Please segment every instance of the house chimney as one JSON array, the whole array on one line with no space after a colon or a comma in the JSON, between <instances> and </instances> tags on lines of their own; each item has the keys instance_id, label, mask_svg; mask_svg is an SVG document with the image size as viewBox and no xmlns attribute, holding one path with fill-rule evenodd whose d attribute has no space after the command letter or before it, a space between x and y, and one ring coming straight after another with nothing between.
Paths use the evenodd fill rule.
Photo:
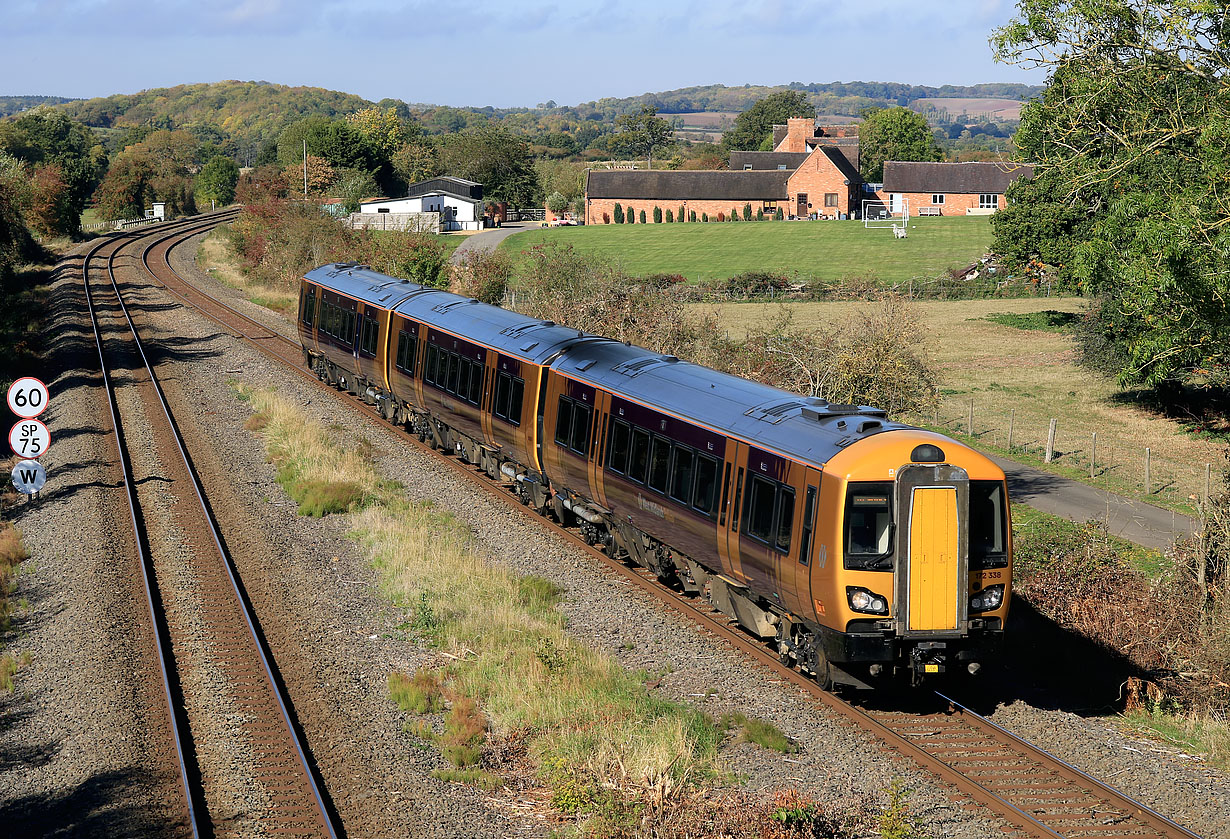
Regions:
<instances>
[{"instance_id":1,"label":"house chimney","mask_svg":"<svg viewBox=\"0 0 1230 839\"><path fill-rule=\"evenodd\" d=\"M787 123L787 131L786 135L774 150L778 152L791 152L798 153L807 151L807 145L813 138L815 134L815 120L811 118L788 118Z\"/></svg>"}]
</instances>

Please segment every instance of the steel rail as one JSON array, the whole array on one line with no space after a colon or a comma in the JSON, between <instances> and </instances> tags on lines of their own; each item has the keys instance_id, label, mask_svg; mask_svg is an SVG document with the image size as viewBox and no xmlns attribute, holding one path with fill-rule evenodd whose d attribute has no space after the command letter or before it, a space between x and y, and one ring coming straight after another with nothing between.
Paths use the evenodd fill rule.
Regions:
<instances>
[{"instance_id":1,"label":"steel rail","mask_svg":"<svg viewBox=\"0 0 1230 839\"><path fill-rule=\"evenodd\" d=\"M192 836L196 839L202 835L194 799L193 788L189 780L184 738L180 730L180 712L173 698L168 662L173 656L169 638L163 631L158 615L152 583L153 570L146 534L140 523L139 503L136 496L135 480L111 377L104 353L104 344L88 281L89 263L99 251L113 244L117 244L116 253L123 247L122 239L145 234L126 233L93 246L84 256L82 264L83 286L99 359L99 364L121 466L122 476L139 563L163 690L170 722L172 743L175 751ZM108 257L108 266L113 254Z\"/></svg>"},{"instance_id":2,"label":"steel rail","mask_svg":"<svg viewBox=\"0 0 1230 839\"><path fill-rule=\"evenodd\" d=\"M253 614L238 582L237 570L206 498L205 493L160 384L145 354L140 337L119 292L115 285L117 297L143 362L148 370L166 418L172 431L180 454L188 468L188 472L195 493L209 526L211 536L220 555L252 641L288 732L329 836L336 839L337 834L307 754L307 750L299 736L289 710L289 704L275 677L270 662L272 655L257 630ZM151 243L141 252L142 264L151 276L157 276L148 263L149 251L174 234Z\"/></svg>"},{"instance_id":3,"label":"steel rail","mask_svg":"<svg viewBox=\"0 0 1230 839\"><path fill-rule=\"evenodd\" d=\"M820 687L814 680L781 663L777 655L749 636L727 616L661 585L651 573L615 560L585 542L577 534L525 508L505 485L489 478L485 473L442 453L401 428L392 425L358 397L327 384L300 363L300 345L188 282L171 268L183 289L165 288L182 301L277 361L281 362L329 393L346 397L342 401L373 421L374 426L424 452L430 452L438 461L508 505L518 507L530 520L535 521L606 567L628 579L646 593L692 620L708 633L720 637L780 677L805 690L814 699L851 720L983 806L1016 826L1044 839L1064 839L1064 835L893 730L864 711ZM295 360L270 348L267 334L258 338L245 333L234 324L191 299L193 295L258 327L265 333L271 333L295 350ZM1162 836L1192 839L1197 835L1159 815L1165 826ZM1098 786L1117 799L1153 813L1149 809L1100 782Z\"/></svg>"}]
</instances>

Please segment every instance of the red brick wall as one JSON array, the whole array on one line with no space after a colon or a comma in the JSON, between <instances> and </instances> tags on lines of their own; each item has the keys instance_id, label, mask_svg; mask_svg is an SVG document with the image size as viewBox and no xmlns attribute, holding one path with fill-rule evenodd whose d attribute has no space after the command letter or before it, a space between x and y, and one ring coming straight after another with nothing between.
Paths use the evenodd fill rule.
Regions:
<instances>
[{"instance_id":1,"label":"red brick wall","mask_svg":"<svg viewBox=\"0 0 1230 839\"><path fill-rule=\"evenodd\" d=\"M773 150L777 152L785 152L798 153L805 152L807 142L812 139L815 133L815 120L811 118L788 118L787 123L787 134Z\"/></svg>"},{"instance_id":2,"label":"red brick wall","mask_svg":"<svg viewBox=\"0 0 1230 839\"><path fill-rule=\"evenodd\" d=\"M908 199L910 216L918 216L921 208L927 208L930 214L933 208L938 208L941 216L965 216L967 209L979 210L980 198L979 194L948 193L944 195L944 202L941 206L932 203L932 193L900 193ZM890 193L884 191L876 192L875 198L888 205L890 200ZM1005 206L1005 197L1001 194L996 196L997 204L997 209Z\"/></svg>"},{"instance_id":3,"label":"red brick wall","mask_svg":"<svg viewBox=\"0 0 1230 839\"><path fill-rule=\"evenodd\" d=\"M636 212L636 224L640 223L639 212L644 209L647 224L653 224L653 209L655 205L662 209L663 223L666 223L666 212L668 208L677 217L679 206L684 206L685 220L690 212L695 210L698 222L704 213L708 214L711 220L715 220L719 211L727 217L733 212L737 212L742 220L743 204L750 204L754 220L756 211L764 208L765 200L758 198L733 201L690 200L665 202L640 199L618 199L625 213L632 207ZM614 224L614 205L617 199L591 199L587 201L586 224L603 224L603 213L608 214ZM778 201L776 205L787 211L786 202ZM772 209L765 209L766 218L772 214Z\"/></svg>"},{"instance_id":4,"label":"red brick wall","mask_svg":"<svg viewBox=\"0 0 1230 839\"><path fill-rule=\"evenodd\" d=\"M858 210L857 200L854 196L854 190L858 188L845 183L845 177L819 148L808 158L790 178L787 184L789 198L784 210L788 218L798 210L797 195L804 192L811 207L806 210L806 214L816 214L821 217L836 217L839 213L851 214L852 203L854 211ZM835 208L825 206L825 193L834 193L838 195L838 204Z\"/></svg>"}]
</instances>

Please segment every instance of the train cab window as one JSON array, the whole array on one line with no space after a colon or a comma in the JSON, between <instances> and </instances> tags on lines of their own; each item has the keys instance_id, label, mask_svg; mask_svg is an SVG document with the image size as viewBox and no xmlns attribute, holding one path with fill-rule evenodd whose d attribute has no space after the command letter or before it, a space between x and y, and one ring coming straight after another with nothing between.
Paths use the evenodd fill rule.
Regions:
<instances>
[{"instance_id":1,"label":"train cab window","mask_svg":"<svg viewBox=\"0 0 1230 839\"><path fill-rule=\"evenodd\" d=\"M1005 525L1003 484L998 481L976 481L970 481L969 510L969 556L971 566L977 568L994 568L1007 566L1007 557L1005 542Z\"/></svg>"},{"instance_id":2,"label":"train cab window","mask_svg":"<svg viewBox=\"0 0 1230 839\"><path fill-rule=\"evenodd\" d=\"M751 537L767 543L771 542L774 536L774 505L776 497L776 487L773 482L757 475L750 475L745 497L744 518L744 532Z\"/></svg>"},{"instance_id":3,"label":"train cab window","mask_svg":"<svg viewBox=\"0 0 1230 839\"><path fill-rule=\"evenodd\" d=\"M669 496L675 500L688 506L693 487L693 469L695 457L693 452L689 449L676 446L674 460L672 466L672 475Z\"/></svg>"},{"instance_id":4,"label":"train cab window","mask_svg":"<svg viewBox=\"0 0 1230 839\"><path fill-rule=\"evenodd\" d=\"M697 454L695 468L695 479L692 504L694 508L707 516L713 517L717 493L718 461L704 454Z\"/></svg>"},{"instance_id":5,"label":"train cab window","mask_svg":"<svg viewBox=\"0 0 1230 839\"><path fill-rule=\"evenodd\" d=\"M561 396L558 403L555 433L555 442L561 446L567 446L570 440L572 417L572 402L566 397Z\"/></svg>"},{"instance_id":6,"label":"train cab window","mask_svg":"<svg viewBox=\"0 0 1230 839\"><path fill-rule=\"evenodd\" d=\"M815 486L808 486L806 496L799 557L799 562L806 566L809 562L814 524L816 490Z\"/></svg>"},{"instance_id":7,"label":"train cab window","mask_svg":"<svg viewBox=\"0 0 1230 839\"><path fill-rule=\"evenodd\" d=\"M573 419L571 433L571 440L570 447L575 451L584 455L587 451L591 421L591 410L589 406L578 403L574 403Z\"/></svg>"},{"instance_id":8,"label":"train cab window","mask_svg":"<svg viewBox=\"0 0 1230 839\"><path fill-rule=\"evenodd\" d=\"M667 490L671 445L668 440L654 436L647 485L652 489L665 494Z\"/></svg>"},{"instance_id":9,"label":"train cab window","mask_svg":"<svg viewBox=\"0 0 1230 839\"><path fill-rule=\"evenodd\" d=\"M414 371L417 344L415 336L405 331L399 331L396 361L396 367L412 375Z\"/></svg>"},{"instance_id":10,"label":"train cab window","mask_svg":"<svg viewBox=\"0 0 1230 839\"><path fill-rule=\"evenodd\" d=\"M845 567L851 569L885 570L892 567L892 536L893 532L892 509L892 484L887 482L861 482L849 484L845 508Z\"/></svg>"},{"instance_id":11,"label":"train cab window","mask_svg":"<svg viewBox=\"0 0 1230 839\"><path fill-rule=\"evenodd\" d=\"M631 434L631 429L627 424L616 419L611 424L608 436L608 468L612 471L623 475L627 471Z\"/></svg>"},{"instance_id":12,"label":"train cab window","mask_svg":"<svg viewBox=\"0 0 1230 839\"><path fill-rule=\"evenodd\" d=\"M628 477L640 483L645 483L649 458L650 436L648 432L635 428L632 431L632 436L628 472Z\"/></svg>"},{"instance_id":13,"label":"train cab window","mask_svg":"<svg viewBox=\"0 0 1230 839\"><path fill-rule=\"evenodd\" d=\"M377 351L378 335L378 321L365 315L362 320L360 351L364 354L371 356L375 356Z\"/></svg>"},{"instance_id":14,"label":"train cab window","mask_svg":"<svg viewBox=\"0 0 1230 839\"><path fill-rule=\"evenodd\" d=\"M790 548L792 532L794 508L794 490L783 486L778 488L776 510L776 526L775 545L778 550L784 553L788 553Z\"/></svg>"},{"instance_id":15,"label":"train cab window","mask_svg":"<svg viewBox=\"0 0 1230 839\"><path fill-rule=\"evenodd\" d=\"M315 311L315 287L309 286L304 297L302 316L302 322L310 326L314 323Z\"/></svg>"}]
</instances>

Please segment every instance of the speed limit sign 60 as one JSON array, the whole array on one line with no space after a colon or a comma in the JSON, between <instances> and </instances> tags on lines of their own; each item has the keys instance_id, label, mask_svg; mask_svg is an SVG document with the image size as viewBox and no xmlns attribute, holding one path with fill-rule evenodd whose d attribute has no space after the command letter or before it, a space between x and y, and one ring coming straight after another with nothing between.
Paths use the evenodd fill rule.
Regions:
<instances>
[{"instance_id":1,"label":"speed limit sign 60","mask_svg":"<svg viewBox=\"0 0 1230 839\"><path fill-rule=\"evenodd\" d=\"M17 416L27 419L31 419L40 415L47 407L49 400L49 392L47 386L39 379L32 377L24 377L15 381L10 387L7 394L7 401L10 411Z\"/></svg>"}]
</instances>

